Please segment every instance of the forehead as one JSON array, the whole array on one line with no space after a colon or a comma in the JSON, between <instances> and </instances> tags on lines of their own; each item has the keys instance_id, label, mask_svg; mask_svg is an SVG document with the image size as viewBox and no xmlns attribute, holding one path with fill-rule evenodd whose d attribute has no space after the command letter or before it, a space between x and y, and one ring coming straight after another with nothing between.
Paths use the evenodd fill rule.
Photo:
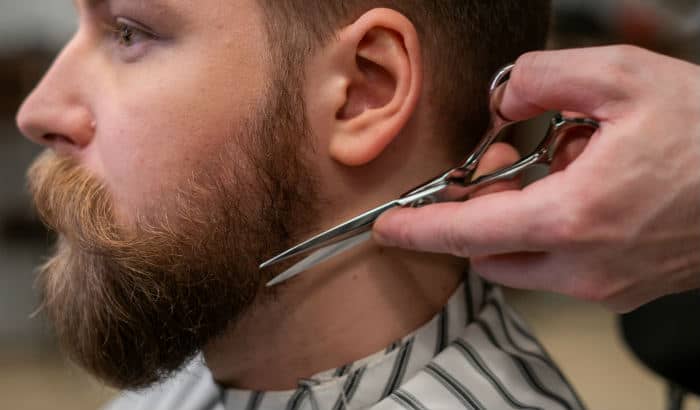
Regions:
<instances>
[{"instance_id":1,"label":"forehead","mask_svg":"<svg viewBox=\"0 0 700 410\"><path fill-rule=\"evenodd\" d=\"M96 8L111 3L127 3L133 6L150 7L160 8L185 4L187 3L180 0L73 0L74 6L82 8ZM206 3L208 0L201 0L197 3Z\"/></svg>"},{"instance_id":2,"label":"forehead","mask_svg":"<svg viewBox=\"0 0 700 410\"><path fill-rule=\"evenodd\" d=\"M242 39L248 37L252 31L258 31L265 18L258 0L99 0L72 0L80 14L91 13L106 15L113 17L131 17L138 21L141 16L147 20L156 21L178 30L193 29L198 32L219 35L225 35L230 38Z\"/></svg>"},{"instance_id":3,"label":"forehead","mask_svg":"<svg viewBox=\"0 0 700 410\"><path fill-rule=\"evenodd\" d=\"M106 8L110 9L115 8L119 9L124 8L140 11L147 11L160 14L177 13L192 16L224 17L229 15L234 12L238 14L246 13L257 2L254 0L199 0L195 1L187 0L72 0L76 8L80 10L94 10Z\"/></svg>"},{"instance_id":4,"label":"forehead","mask_svg":"<svg viewBox=\"0 0 700 410\"><path fill-rule=\"evenodd\" d=\"M79 10L95 10L117 6L122 7L127 6L136 9L146 9L163 12L181 10L189 4L193 5L198 4L205 5L212 2L212 0L200 0L193 2L178 0L72 0L75 7ZM192 7L195 9L203 7ZM213 0L220 3L220 0Z\"/></svg>"}]
</instances>

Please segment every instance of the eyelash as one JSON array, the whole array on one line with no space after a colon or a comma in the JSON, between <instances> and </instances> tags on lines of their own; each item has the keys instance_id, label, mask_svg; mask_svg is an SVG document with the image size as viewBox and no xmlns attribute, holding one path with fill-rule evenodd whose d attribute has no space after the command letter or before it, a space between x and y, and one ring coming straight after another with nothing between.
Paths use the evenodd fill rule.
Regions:
<instances>
[{"instance_id":1,"label":"eyelash","mask_svg":"<svg viewBox=\"0 0 700 410\"><path fill-rule=\"evenodd\" d=\"M114 39L120 47L129 48L142 41L154 40L158 39L158 36L146 29L138 25L120 18L117 18L112 25L111 30ZM133 38L144 38L140 41Z\"/></svg>"}]
</instances>

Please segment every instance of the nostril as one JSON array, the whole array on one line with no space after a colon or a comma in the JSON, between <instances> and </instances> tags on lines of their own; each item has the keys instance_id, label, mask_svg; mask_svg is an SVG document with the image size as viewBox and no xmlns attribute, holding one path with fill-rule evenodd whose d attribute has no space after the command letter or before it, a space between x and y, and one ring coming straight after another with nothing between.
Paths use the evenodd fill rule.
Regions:
<instances>
[{"instance_id":1,"label":"nostril","mask_svg":"<svg viewBox=\"0 0 700 410\"><path fill-rule=\"evenodd\" d=\"M73 145L74 143L71 139L63 135L57 134L46 134L43 136L43 140L50 144L68 144Z\"/></svg>"}]
</instances>

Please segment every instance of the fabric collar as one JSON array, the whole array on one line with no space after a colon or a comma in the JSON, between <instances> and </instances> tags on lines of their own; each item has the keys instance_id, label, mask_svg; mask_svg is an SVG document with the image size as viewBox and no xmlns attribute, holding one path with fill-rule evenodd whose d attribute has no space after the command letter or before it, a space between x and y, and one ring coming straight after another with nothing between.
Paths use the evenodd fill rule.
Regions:
<instances>
[{"instance_id":1,"label":"fabric collar","mask_svg":"<svg viewBox=\"0 0 700 410\"><path fill-rule=\"evenodd\" d=\"M270 392L260 392L231 389L223 389L221 398L226 409L266 410L297 409L305 402L311 402L312 408L325 409L345 409L348 402L352 400L353 408L363 408L379 402L399 387L401 383L411 377L428 363L452 342L460 337L473 314L482 304L485 291L483 283L474 274L465 274L465 280L452 295L443 309L428 322L415 331L388 346L383 350L355 362L317 374L307 380L300 380L298 388L294 390Z\"/></svg>"}]
</instances>

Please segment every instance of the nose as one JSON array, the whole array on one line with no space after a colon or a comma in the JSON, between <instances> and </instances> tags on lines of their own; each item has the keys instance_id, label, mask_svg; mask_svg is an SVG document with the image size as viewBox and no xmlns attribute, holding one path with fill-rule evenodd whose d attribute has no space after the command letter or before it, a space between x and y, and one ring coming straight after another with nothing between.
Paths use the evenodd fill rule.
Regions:
<instances>
[{"instance_id":1,"label":"nose","mask_svg":"<svg viewBox=\"0 0 700 410\"><path fill-rule=\"evenodd\" d=\"M73 39L57 58L40 83L23 103L17 115L16 121L19 129L28 139L62 153L74 154L91 143L94 136L95 130L95 120L88 104L85 92L85 81L80 81L82 66L80 62L80 50Z\"/></svg>"}]
</instances>

